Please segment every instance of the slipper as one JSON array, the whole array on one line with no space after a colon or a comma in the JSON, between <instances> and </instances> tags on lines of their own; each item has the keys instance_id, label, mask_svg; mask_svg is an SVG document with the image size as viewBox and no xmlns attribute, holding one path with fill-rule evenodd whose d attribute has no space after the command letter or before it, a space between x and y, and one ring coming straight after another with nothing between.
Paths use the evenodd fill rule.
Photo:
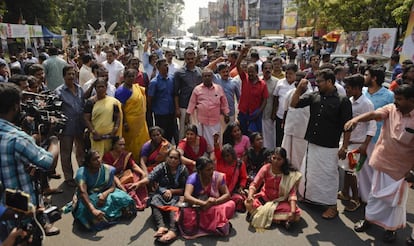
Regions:
<instances>
[{"instance_id":1,"label":"slipper","mask_svg":"<svg viewBox=\"0 0 414 246\"><path fill-rule=\"evenodd\" d=\"M335 205L334 207L330 207L322 214L322 218L329 220L329 219L333 219L338 216L338 211Z\"/></svg>"},{"instance_id":2,"label":"slipper","mask_svg":"<svg viewBox=\"0 0 414 246\"><path fill-rule=\"evenodd\" d=\"M345 196L342 192L343 191L339 191L337 195L337 198L344 201L349 201L351 198L349 196Z\"/></svg>"},{"instance_id":3,"label":"slipper","mask_svg":"<svg viewBox=\"0 0 414 246\"><path fill-rule=\"evenodd\" d=\"M162 236L168 232L168 229L166 228L159 228L157 232L154 234L154 238L158 238Z\"/></svg>"},{"instance_id":4,"label":"slipper","mask_svg":"<svg viewBox=\"0 0 414 246\"><path fill-rule=\"evenodd\" d=\"M350 203L347 207L346 205L344 209L346 211L352 212L357 210L360 206L361 205L359 201L352 199L351 198Z\"/></svg>"},{"instance_id":5,"label":"slipper","mask_svg":"<svg viewBox=\"0 0 414 246\"><path fill-rule=\"evenodd\" d=\"M177 237L176 233L172 231L169 231L161 237L156 239L156 241L162 244L170 244L174 241L175 241Z\"/></svg>"}]
</instances>

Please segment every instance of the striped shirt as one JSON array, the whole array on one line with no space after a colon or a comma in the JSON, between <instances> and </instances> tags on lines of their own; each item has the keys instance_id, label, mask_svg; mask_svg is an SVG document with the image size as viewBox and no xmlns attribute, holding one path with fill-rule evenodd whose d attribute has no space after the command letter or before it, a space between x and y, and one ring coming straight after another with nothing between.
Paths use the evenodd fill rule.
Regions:
<instances>
[{"instance_id":1,"label":"striped shirt","mask_svg":"<svg viewBox=\"0 0 414 246\"><path fill-rule=\"evenodd\" d=\"M33 138L11 123L3 119L0 119L0 178L5 188L18 189L30 194L31 201L35 206L35 195L32 183L31 182L31 178L25 169L28 164L31 163L41 168L48 170L52 166L53 160L52 154L40 147L35 143Z\"/></svg>"}]
</instances>

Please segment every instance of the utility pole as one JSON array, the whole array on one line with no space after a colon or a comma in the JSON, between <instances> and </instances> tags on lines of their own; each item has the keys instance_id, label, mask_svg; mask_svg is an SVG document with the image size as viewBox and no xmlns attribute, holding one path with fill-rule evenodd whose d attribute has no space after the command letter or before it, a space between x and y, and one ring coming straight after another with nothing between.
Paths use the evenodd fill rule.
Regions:
<instances>
[{"instance_id":1,"label":"utility pole","mask_svg":"<svg viewBox=\"0 0 414 246\"><path fill-rule=\"evenodd\" d=\"M132 38L132 32L133 22L132 24L133 20L132 11L131 4L131 0L128 0L128 6L129 22L129 41L131 44Z\"/></svg>"}]
</instances>

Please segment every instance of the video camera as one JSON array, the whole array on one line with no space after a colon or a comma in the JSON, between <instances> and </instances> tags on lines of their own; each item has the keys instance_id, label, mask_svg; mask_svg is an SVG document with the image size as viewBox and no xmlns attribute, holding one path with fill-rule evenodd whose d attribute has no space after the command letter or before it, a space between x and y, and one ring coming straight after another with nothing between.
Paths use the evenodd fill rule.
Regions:
<instances>
[{"instance_id":1,"label":"video camera","mask_svg":"<svg viewBox=\"0 0 414 246\"><path fill-rule=\"evenodd\" d=\"M41 135L54 135L56 136L62 133L66 125L67 117L63 114L62 109L63 102L59 98L58 96L54 94L49 91L41 94L28 92L23 92L23 96L26 100L21 104L22 112L22 128L27 129L32 132L38 131ZM27 115L33 118L33 123L26 120Z\"/></svg>"},{"instance_id":2,"label":"video camera","mask_svg":"<svg viewBox=\"0 0 414 246\"><path fill-rule=\"evenodd\" d=\"M42 226L45 222L52 223L56 222L57 220L61 219L61 211L55 206L50 206L40 214L36 214L34 206L30 203L30 195L20 190L16 190L7 188L4 191L5 202L6 206L15 212L14 221L11 221L11 226L10 231L14 226L27 232L27 236L24 238L18 238L17 243L27 242L27 245L41 245L42 240L44 236ZM3 192L3 186L0 181L0 192ZM40 222L36 219L39 218Z\"/></svg>"}]
</instances>

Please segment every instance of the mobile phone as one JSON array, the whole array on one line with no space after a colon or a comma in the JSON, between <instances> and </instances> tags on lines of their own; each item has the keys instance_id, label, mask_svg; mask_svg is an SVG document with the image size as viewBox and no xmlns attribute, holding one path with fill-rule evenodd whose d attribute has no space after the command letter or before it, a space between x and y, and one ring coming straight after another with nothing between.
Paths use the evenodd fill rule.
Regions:
<instances>
[{"instance_id":1,"label":"mobile phone","mask_svg":"<svg viewBox=\"0 0 414 246\"><path fill-rule=\"evenodd\" d=\"M29 206L30 196L30 195L22 191L15 190L7 188L5 191L5 200L6 206L14 210L19 212L26 213L30 212Z\"/></svg>"}]
</instances>

